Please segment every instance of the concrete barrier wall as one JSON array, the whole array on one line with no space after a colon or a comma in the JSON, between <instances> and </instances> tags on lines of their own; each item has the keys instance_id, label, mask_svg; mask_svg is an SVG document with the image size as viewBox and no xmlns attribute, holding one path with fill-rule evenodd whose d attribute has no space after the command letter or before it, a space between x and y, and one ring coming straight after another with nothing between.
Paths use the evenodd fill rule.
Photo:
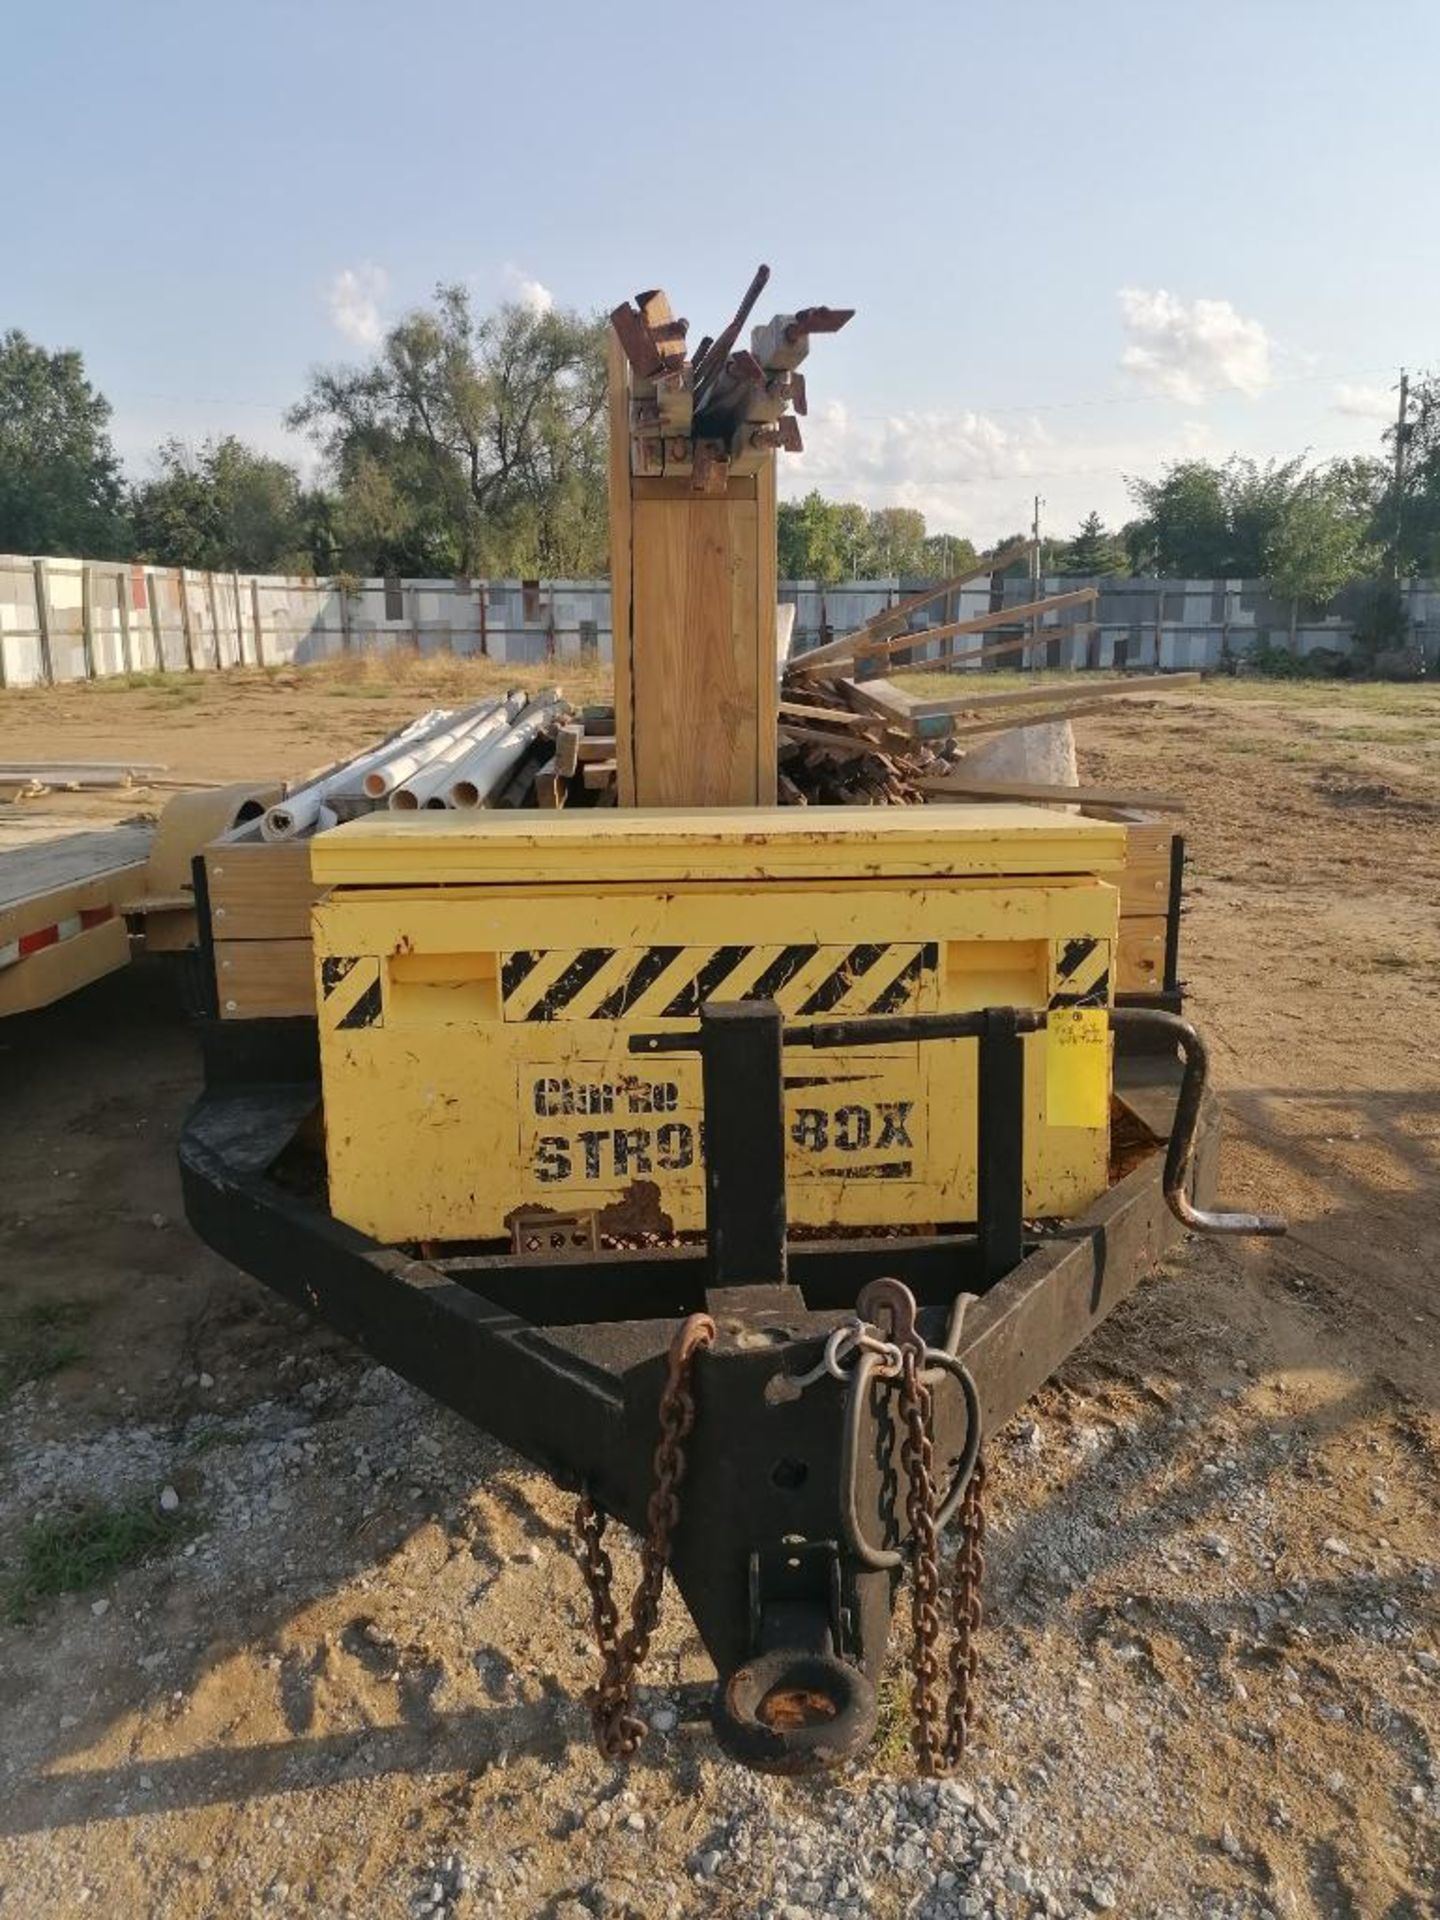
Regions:
<instances>
[{"instance_id":1,"label":"concrete barrier wall","mask_svg":"<svg viewBox=\"0 0 1440 1920\"><path fill-rule=\"evenodd\" d=\"M120 674L298 663L395 647L534 663L585 656L612 657L608 580L499 581L374 578L350 582L166 568L142 564L0 555L0 688L59 683ZM1058 625L1026 652L1000 656L995 665L1211 669L1261 643L1292 647L1290 611L1256 581L1104 580L1090 620ZM807 581L780 582L780 598L796 606L793 653L852 629L928 584L920 579L891 578L826 587ZM1433 662L1440 658L1440 585L1406 582L1411 641ZM1347 653L1355 642L1343 595L1338 613L1294 627L1293 648L1302 655L1324 647ZM983 580L926 607L913 622L917 631L989 612L989 584ZM972 651L990 635L921 644L908 656L913 665ZM1004 603L1019 612L1032 591L1024 579L1004 582ZM1058 576L1040 582L1045 594L1086 583Z\"/></svg>"},{"instance_id":2,"label":"concrete barrier wall","mask_svg":"<svg viewBox=\"0 0 1440 1920\"><path fill-rule=\"evenodd\" d=\"M608 661L611 643L608 581L472 581L441 579L365 579L343 588L332 581L57 558L0 555L0 687L53 684L120 674L314 662L328 657L394 647L535 662L590 653Z\"/></svg>"}]
</instances>

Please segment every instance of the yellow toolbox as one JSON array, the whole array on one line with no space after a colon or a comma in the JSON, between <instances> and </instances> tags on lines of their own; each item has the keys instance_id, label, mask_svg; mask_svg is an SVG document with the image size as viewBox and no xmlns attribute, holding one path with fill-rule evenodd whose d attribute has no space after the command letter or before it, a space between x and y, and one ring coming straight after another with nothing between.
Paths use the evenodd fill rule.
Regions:
<instances>
[{"instance_id":1,"label":"yellow toolbox","mask_svg":"<svg viewBox=\"0 0 1440 1920\"><path fill-rule=\"evenodd\" d=\"M772 998L790 1021L1009 1005L1055 1008L1047 1029L1026 1038L1025 1208L1030 1217L1078 1215L1106 1189L1110 1058L1107 1023L1126 832L1121 826L1016 805L902 808L372 814L313 840L314 934L330 1202L334 1215L382 1241L502 1239L520 1212L598 1213L600 1230L642 1218L683 1232L704 1226L699 1057L631 1055L629 1035L694 1027L701 1002ZM787 1175L791 1221L811 1227L970 1223L976 1216L976 1046L964 1041L786 1056Z\"/></svg>"}]
</instances>

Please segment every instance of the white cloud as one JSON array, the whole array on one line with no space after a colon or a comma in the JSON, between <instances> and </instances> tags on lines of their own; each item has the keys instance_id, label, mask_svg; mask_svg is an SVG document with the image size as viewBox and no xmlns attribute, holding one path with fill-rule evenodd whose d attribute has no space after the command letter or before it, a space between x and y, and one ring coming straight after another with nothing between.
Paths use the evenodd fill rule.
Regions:
<instances>
[{"instance_id":1,"label":"white cloud","mask_svg":"<svg viewBox=\"0 0 1440 1920\"><path fill-rule=\"evenodd\" d=\"M536 315L542 315L551 311L554 305L554 296L548 288L513 262L506 262L501 271L501 281L506 299L526 308Z\"/></svg>"},{"instance_id":2,"label":"white cloud","mask_svg":"<svg viewBox=\"0 0 1440 1920\"><path fill-rule=\"evenodd\" d=\"M780 458L780 484L785 497L796 498L814 488L834 499L857 500L868 507L901 506L920 509L932 531L962 533L982 544L1029 523L1033 493L1045 495L1044 523L1053 530L1070 531L1092 507L1114 523L1130 511L1123 475L1150 472L1189 449L1189 435L1163 440L1057 440L1035 416L1008 416L1003 421L979 411L910 411L879 416L855 415L841 399L829 399L804 422L805 453Z\"/></svg>"},{"instance_id":3,"label":"white cloud","mask_svg":"<svg viewBox=\"0 0 1440 1920\"><path fill-rule=\"evenodd\" d=\"M1361 383L1342 382L1336 385L1332 406L1333 410L1344 415L1367 419L1391 420L1396 414L1396 403L1389 391L1382 387Z\"/></svg>"},{"instance_id":4,"label":"white cloud","mask_svg":"<svg viewBox=\"0 0 1440 1920\"><path fill-rule=\"evenodd\" d=\"M1150 391L1194 406L1210 388L1232 388L1255 398L1270 384L1272 343L1261 321L1244 318L1228 300L1201 299L1188 302L1162 289L1124 288L1117 295L1128 340L1120 365Z\"/></svg>"},{"instance_id":5,"label":"white cloud","mask_svg":"<svg viewBox=\"0 0 1440 1920\"><path fill-rule=\"evenodd\" d=\"M379 267L367 263L355 268L345 268L336 274L329 287L327 301L332 323L343 336L357 345L374 346L380 342L383 331L380 303L388 287L388 274Z\"/></svg>"}]
</instances>

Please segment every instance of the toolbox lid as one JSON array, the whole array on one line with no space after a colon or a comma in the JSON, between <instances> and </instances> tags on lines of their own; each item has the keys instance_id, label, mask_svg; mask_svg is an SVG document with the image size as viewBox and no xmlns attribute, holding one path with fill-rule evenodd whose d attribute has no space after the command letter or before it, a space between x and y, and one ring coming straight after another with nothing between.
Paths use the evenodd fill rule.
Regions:
<instances>
[{"instance_id":1,"label":"toolbox lid","mask_svg":"<svg viewBox=\"0 0 1440 1920\"><path fill-rule=\"evenodd\" d=\"M1023 805L931 805L908 807L822 808L785 807L539 811L380 811L316 836L312 842L312 875L318 886L416 886L539 883L594 887L623 882L971 877L1118 873L1127 856L1125 826Z\"/></svg>"}]
</instances>

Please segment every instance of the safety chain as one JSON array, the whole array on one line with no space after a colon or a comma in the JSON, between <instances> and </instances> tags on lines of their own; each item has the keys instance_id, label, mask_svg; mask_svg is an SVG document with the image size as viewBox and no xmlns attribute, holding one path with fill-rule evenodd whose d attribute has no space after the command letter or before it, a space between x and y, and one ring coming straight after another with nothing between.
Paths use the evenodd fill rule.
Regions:
<instances>
[{"instance_id":1,"label":"safety chain","mask_svg":"<svg viewBox=\"0 0 1440 1920\"><path fill-rule=\"evenodd\" d=\"M872 1384L879 1379L896 1382L902 1427L899 1460L905 1476L911 1582L913 1746L919 1770L928 1777L953 1769L963 1756L975 1714L984 1565L984 1470L979 1451L979 1407L973 1380L956 1355L966 1300L957 1300L944 1350L930 1347L919 1330L914 1296L896 1279L872 1281L861 1295L860 1311L832 1332L820 1363L795 1383L802 1388L828 1375L850 1385L845 1477L851 1480L847 1533L849 1545L863 1563L877 1568L900 1565L900 1550L877 1549L860 1537L853 1501L857 1427ZM936 1482L933 1380L938 1372L955 1377L965 1395L971 1428L955 1480L943 1494ZM959 1522L960 1538L953 1566L948 1606L952 1630L948 1659L948 1693L940 1703L942 1613L939 1532L952 1514ZM861 1315L868 1312L887 1322L884 1332Z\"/></svg>"},{"instance_id":2,"label":"safety chain","mask_svg":"<svg viewBox=\"0 0 1440 1920\"><path fill-rule=\"evenodd\" d=\"M644 1738L645 1723L634 1711L634 1685L657 1625L674 1531L680 1516L680 1490L688 1467L684 1446L696 1420L692 1378L695 1355L714 1341L717 1327L709 1316L695 1313L684 1321L670 1348L666 1379L659 1402L660 1435L653 1459L655 1486L647 1506L647 1528L641 1549L641 1574L630 1606L630 1624L622 1636L613 1593L613 1565L603 1543L606 1516L587 1493L578 1502L575 1519L580 1538L580 1564L590 1594L595 1633L602 1660L600 1678L586 1693L599 1750L608 1760L630 1759Z\"/></svg>"},{"instance_id":3,"label":"safety chain","mask_svg":"<svg viewBox=\"0 0 1440 1920\"><path fill-rule=\"evenodd\" d=\"M900 1455L907 1480L906 1511L911 1533L912 1706L914 1754L921 1774L931 1777L953 1770L963 1756L976 1709L976 1682L979 1658L977 1638L982 1616L981 1586L984 1568L983 1462L977 1455L958 1516L961 1537L953 1568L950 1601L952 1636L949 1654L949 1688L943 1711L943 1738L938 1728L939 1644L941 1636L941 1592L932 1429L933 1393L921 1376L923 1354L907 1347L899 1390L905 1430Z\"/></svg>"}]
</instances>

